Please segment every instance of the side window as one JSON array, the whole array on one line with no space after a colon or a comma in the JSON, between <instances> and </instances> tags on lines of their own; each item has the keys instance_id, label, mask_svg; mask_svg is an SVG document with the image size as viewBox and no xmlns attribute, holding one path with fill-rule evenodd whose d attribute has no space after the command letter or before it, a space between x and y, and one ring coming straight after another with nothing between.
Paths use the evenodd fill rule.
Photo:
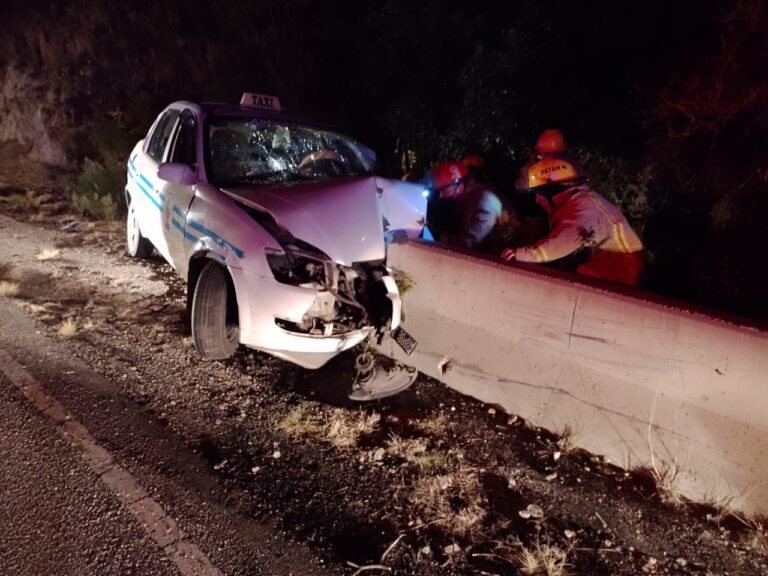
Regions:
<instances>
[{"instance_id":1,"label":"side window","mask_svg":"<svg viewBox=\"0 0 768 576\"><path fill-rule=\"evenodd\" d=\"M181 121L171 156L171 161L185 164L189 166L193 169L196 169L196 123L193 115L189 113L183 113L181 117Z\"/></svg>"},{"instance_id":2,"label":"side window","mask_svg":"<svg viewBox=\"0 0 768 576\"><path fill-rule=\"evenodd\" d=\"M147 154L153 159L158 162L162 162L163 154L171 135L175 122L179 115L178 110L170 110L163 115L152 134L147 149Z\"/></svg>"}]
</instances>

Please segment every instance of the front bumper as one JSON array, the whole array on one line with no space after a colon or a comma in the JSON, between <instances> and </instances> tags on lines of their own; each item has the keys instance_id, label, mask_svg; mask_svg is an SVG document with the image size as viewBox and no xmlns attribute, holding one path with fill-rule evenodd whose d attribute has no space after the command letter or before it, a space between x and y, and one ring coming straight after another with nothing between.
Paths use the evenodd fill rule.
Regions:
<instances>
[{"instance_id":1,"label":"front bumper","mask_svg":"<svg viewBox=\"0 0 768 576\"><path fill-rule=\"evenodd\" d=\"M315 301L318 291L278 283L274 278L248 272L241 268L230 268L236 291L239 310L240 343L248 347L262 351L309 369L319 368L338 354L362 342L375 331L375 327L369 325L339 333L327 334L308 334L286 329L277 323L275 319L283 319L299 323ZM395 283L390 277L386 277L387 298L392 301L392 320L390 329L400 322L400 302Z\"/></svg>"}]
</instances>

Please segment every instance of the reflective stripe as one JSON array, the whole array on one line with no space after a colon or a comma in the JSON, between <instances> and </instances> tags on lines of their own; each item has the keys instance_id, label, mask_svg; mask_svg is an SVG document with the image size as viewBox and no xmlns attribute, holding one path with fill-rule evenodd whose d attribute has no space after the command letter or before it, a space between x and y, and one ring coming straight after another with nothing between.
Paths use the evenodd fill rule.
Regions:
<instances>
[{"instance_id":1,"label":"reflective stripe","mask_svg":"<svg viewBox=\"0 0 768 576\"><path fill-rule=\"evenodd\" d=\"M544 248L540 246L541 247L534 247L533 254L536 259L537 263L548 262L549 258L548 254Z\"/></svg>"},{"instance_id":2,"label":"reflective stripe","mask_svg":"<svg viewBox=\"0 0 768 576\"><path fill-rule=\"evenodd\" d=\"M175 214L176 214L180 217L186 219L186 214L179 208L175 205L173 205L172 209Z\"/></svg>"},{"instance_id":3,"label":"reflective stripe","mask_svg":"<svg viewBox=\"0 0 768 576\"><path fill-rule=\"evenodd\" d=\"M619 234L621 242L622 248L628 253L633 251L631 250L625 234L625 230L623 224L619 224Z\"/></svg>"},{"instance_id":4,"label":"reflective stripe","mask_svg":"<svg viewBox=\"0 0 768 576\"><path fill-rule=\"evenodd\" d=\"M607 210L592 193L588 193L589 197L599 210L608 218L613 230L613 238L616 243L623 252L628 253L632 252L627 241L624 230L623 224L614 219Z\"/></svg>"}]
</instances>

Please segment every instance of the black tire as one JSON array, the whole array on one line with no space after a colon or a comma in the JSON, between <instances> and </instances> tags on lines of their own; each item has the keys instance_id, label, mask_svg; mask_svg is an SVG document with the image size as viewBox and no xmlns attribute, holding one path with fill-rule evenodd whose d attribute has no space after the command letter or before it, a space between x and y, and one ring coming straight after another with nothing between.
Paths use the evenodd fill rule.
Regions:
<instances>
[{"instance_id":1,"label":"black tire","mask_svg":"<svg viewBox=\"0 0 768 576\"><path fill-rule=\"evenodd\" d=\"M196 283L192 305L191 322L194 345L200 355L205 359L215 360L228 358L233 355L239 344L239 330L237 322L237 309L234 290L229 281L226 270L214 262L209 262L202 270Z\"/></svg>"},{"instance_id":2,"label":"black tire","mask_svg":"<svg viewBox=\"0 0 768 576\"><path fill-rule=\"evenodd\" d=\"M131 258L145 259L149 258L153 250L153 246L151 242L141 234L135 207L133 202L129 202L127 211L126 230L126 251Z\"/></svg>"}]
</instances>

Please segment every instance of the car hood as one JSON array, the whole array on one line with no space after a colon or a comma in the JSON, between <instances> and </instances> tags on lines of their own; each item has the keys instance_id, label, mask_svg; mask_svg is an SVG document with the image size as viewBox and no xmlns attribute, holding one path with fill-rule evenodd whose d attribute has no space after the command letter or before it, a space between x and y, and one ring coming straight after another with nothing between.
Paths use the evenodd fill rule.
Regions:
<instances>
[{"instance_id":1,"label":"car hood","mask_svg":"<svg viewBox=\"0 0 768 576\"><path fill-rule=\"evenodd\" d=\"M294 236L313 245L321 250L337 263L348 265L355 262L385 259L384 219L380 199L381 191L377 184L376 176L341 180L328 180L269 186L226 188L222 191L237 201L268 213Z\"/></svg>"}]
</instances>

